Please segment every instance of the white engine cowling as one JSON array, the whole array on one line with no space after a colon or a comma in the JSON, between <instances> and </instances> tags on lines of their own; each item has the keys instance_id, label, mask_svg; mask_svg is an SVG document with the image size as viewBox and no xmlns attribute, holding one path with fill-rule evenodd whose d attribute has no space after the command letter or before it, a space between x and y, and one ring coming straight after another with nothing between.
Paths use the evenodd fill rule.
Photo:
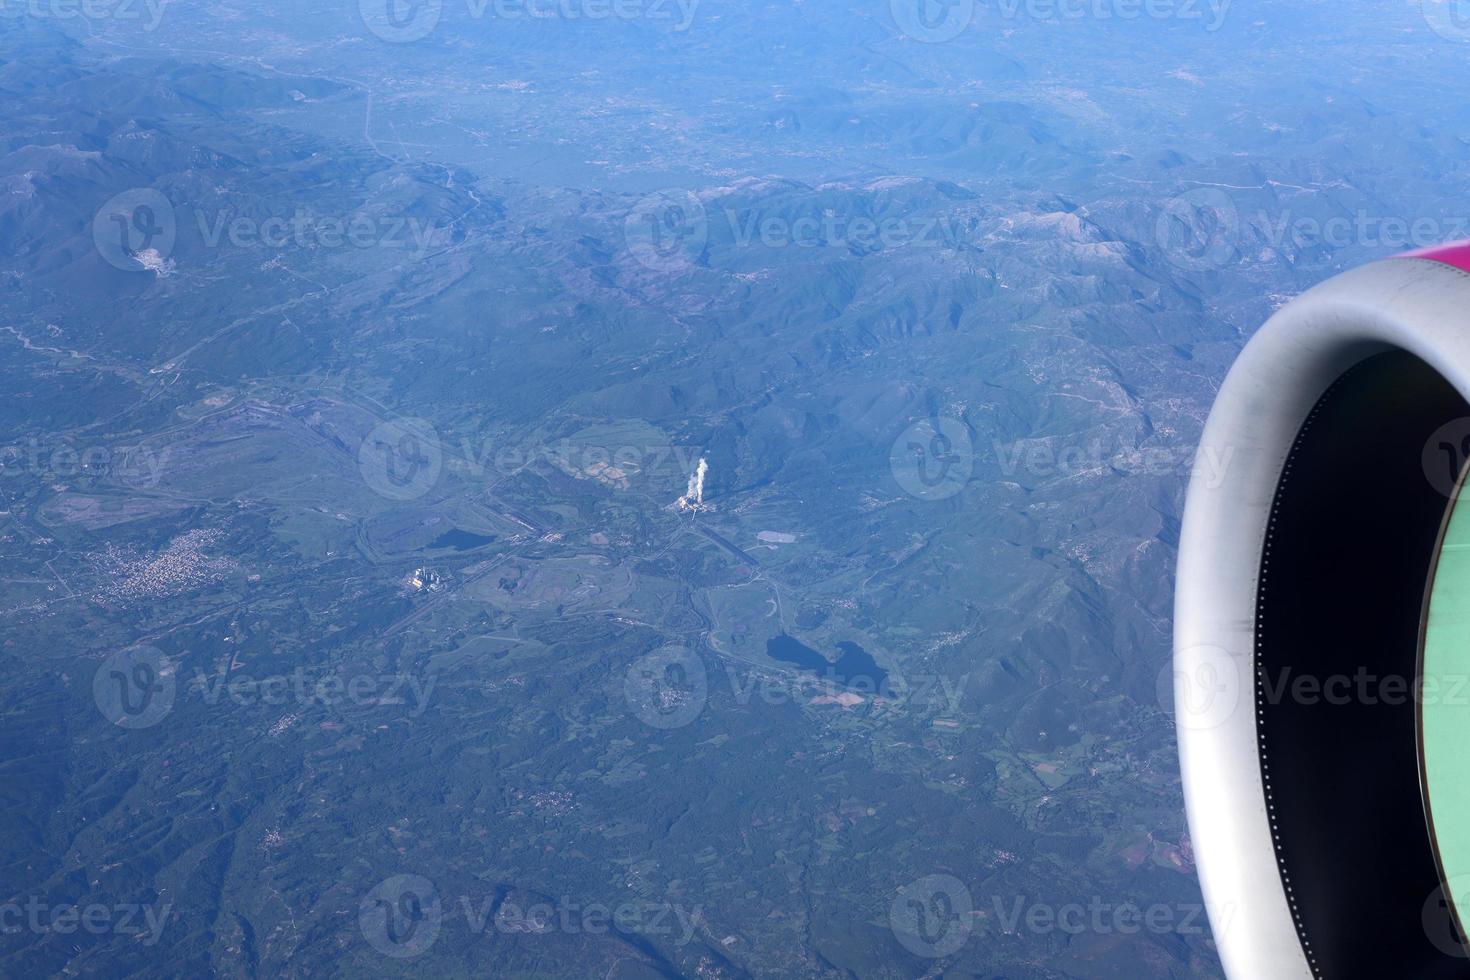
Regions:
<instances>
[{"instance_id":1,"label":"white engine cowling","mask_svg":"<svg viewBox=\"0 0 1470 980\"><path fill-rule=\"evenodd\" d=\"M1377 262L1337 276L1285 306L1250 340L1224 382L1203 434L1201 450L1216 463L1190 484L1178 551L1173 688L1185 794L1197 864L1225 972L1240 979L1470 976L1457 910L1470 911L1470 888L1457 881L1453 840L1470 840L1470 814L1450 806L1453 787L1436 796L1423 764L1426 710L1421 678L1430 589L1470 445L1470 244ZM1431 722L1457 725L1470 714L1469 687L1462 707L1436 703Z\"/></svg>"}]
</instances>

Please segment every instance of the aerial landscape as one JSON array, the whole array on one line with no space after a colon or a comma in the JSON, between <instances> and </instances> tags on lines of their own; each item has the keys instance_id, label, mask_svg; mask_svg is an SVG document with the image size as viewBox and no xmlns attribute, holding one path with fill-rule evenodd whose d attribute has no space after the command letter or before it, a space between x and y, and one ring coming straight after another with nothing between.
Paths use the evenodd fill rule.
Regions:
<instances>
[{"instance_id":1,"label":"aerial landscape","mask_svg":"<svg viewBox=\"0 0 1470 980\"><path fill-rule=\"evenodd\" d=\"M751 0L0 0L0 283L0 555L0 976L855 977L1172 978L1221 976L1181 802L1169 670L1173 564L1185 485L1231 464L1194 447L1222 376L1250 333L1291 295L1352 264L1470 234L1470 107L1443 83L1470 57L1470 23L1437 2L1358 6L1282 0Z\"/></svg>"}]
</instances>

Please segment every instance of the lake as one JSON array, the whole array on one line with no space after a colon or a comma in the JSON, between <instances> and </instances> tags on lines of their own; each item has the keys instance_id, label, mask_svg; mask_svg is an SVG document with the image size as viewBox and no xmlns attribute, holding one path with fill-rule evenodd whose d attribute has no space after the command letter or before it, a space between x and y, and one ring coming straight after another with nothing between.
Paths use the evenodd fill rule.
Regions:
<instances>
[{"instance_id":1,"label":"lake","mask_svg":"<svg viewBox=\"0 0 1470 980\"><path fill-rule=\"evenodd\" d=\"M776 660L809 670L846 686L872 692L883 691L888 673L876 664L872 656L858 644L848 641L838 642L837 647L839 656L835 662L823 656L820 652L788 634L783 633L767 640L767 655Z\"/></svg>"},{"instance_id":2,"label":"lake","mask_svg":"<svg viewBox=\"0 0 1470 980\"><path fill-rule=\"evenodd\" d=\"M453 529L443 533L430 543L429 548L451 548L457 551L468 550L495 541L495 535L487 535L477 534L460 529Z\"/></svg>"}]
</instances>

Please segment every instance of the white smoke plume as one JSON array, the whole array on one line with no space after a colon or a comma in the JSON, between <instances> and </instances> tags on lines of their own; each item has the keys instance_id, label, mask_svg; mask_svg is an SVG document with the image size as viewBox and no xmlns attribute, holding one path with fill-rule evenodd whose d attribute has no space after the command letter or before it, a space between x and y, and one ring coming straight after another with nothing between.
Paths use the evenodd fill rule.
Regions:
<instances>
[{"instance_id":1,"label":"white smoke plume","mask_svg":"<svg viewBox=\"0 0 1470 980\"><path fill-rule=\"evenodd\" d=\"M676 505L679 510L694 512L704 508L703 497L704 484L708 468L707 460L701 456L695 469L690 475L685 495L679 498Z\"/></svg>"}]
</instances>

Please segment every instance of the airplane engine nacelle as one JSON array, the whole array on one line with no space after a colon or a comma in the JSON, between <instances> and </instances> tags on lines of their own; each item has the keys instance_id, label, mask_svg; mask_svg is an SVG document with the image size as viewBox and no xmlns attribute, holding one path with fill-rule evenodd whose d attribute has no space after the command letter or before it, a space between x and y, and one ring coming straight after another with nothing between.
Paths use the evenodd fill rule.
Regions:
<instances>
[{"instance_id":1,"label":"airplane engine nacelle","mask_svg":"<svg viewBox=\"0 0 1470 980\"><path fill-rule=\"evenodd\" d=\"M1470 451L1470 243L1377 262L1337 276L1285 306L1250 340L1223 384L1202 436L1201 452L1212 455L1190 485L1181 534L1176 597L1174 693L1186 803L1200 878L1226 972L1242 979L1470 976L1461 918L1470 923L1470 501L1456 509Z\"/></svg>"}]
</instances>

